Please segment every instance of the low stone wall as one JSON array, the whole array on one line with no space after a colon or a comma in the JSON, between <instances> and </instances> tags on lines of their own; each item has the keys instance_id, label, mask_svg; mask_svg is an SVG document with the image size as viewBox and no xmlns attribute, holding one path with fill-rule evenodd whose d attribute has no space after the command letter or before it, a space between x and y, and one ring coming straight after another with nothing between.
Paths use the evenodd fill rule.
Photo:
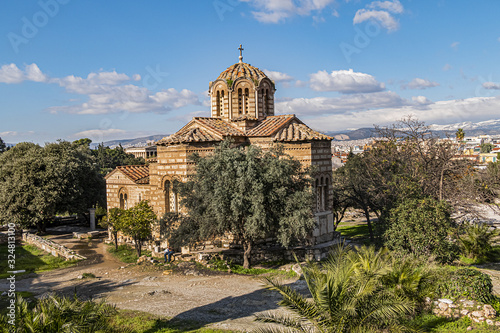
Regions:
<instances>
[{"instance_id":1,"label":"low stone wall","mask_svg":"<svg viewBox=\"0 0 500 333\"><path fill-rule=\"evenodd\" d=\"M439 299L433 302L433 313L439 316L450 318L454 318L469 317L473 322L480 323L485 322L490 325L500 326L500 321L494 320L496 316L496 310L491 305L478 303L470 300L462 299L455 301L448 299Z\"/></svg>"},{"instance_id":2,"label":"low stone wall","mask_svg":"<svg viewBox=\"0 0 500 333\"><path fill-rule=\"evenodd\" d=\"M333 232L331 236L331 240L320 244L299 246L287 249L277 244L275 239L270 238L256 241L252 250L252 261L256 263L270 261L280 261L285 260L290 261L294 261L295 255L300 261L307 260L318 261L327 258L333 246L341 242L340 232ZM201 253L209 256L216 253L223 252L226 259L231 260L235 263L242 263L242 251L243 247L240 242L229 243L226 238L224 241L207 241L190 248L182 248L182 254L191 254L197 256ZM163 258L163 251L166 246L159 246L159 242L147 241L143 243L143 249L151 251L153 257ZM118 240L118 244L126 244L133 247L135 242L130 238L119 233ZM113 243L113 237L110 233L106 242Z\"/></svg>"},{"instance_id":3,"label":"low stone wall","mask_svg":"<svg viewBox=\"0 0 500 333\"><path fill-rule=\"evenodd\" d=\"M23 235L23 240L27 243L35 246L57 257L63 257L67 260L71 260L73 259L80 260L84 260L88 258L77 254L76 252L69 249L64 246L54 242L48 239L45 239L39 236L25 232Z\"/></svg>"}]
</instances>

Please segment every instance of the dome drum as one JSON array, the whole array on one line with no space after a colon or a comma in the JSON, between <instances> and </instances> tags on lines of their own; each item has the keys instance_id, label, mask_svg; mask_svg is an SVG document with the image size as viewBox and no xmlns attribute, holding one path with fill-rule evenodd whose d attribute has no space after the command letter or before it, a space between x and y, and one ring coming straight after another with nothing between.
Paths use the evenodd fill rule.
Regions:
<instances>
[{"instance_id":1,"label":"dome drum","mask_svg":"<svg viewBox=\"0 0 500 333\"><path fill-rule=\"evenodd\" d=\"M267 77L264 72L246 63L240 62L230 67L220 74L218 78L209 84L209 93L211 97L211 113L213 117L229 120L245 118L252 118L261 120L268 116L274 115L274 99L275 87L274 82Z\"/></svg>"}]
</instances>

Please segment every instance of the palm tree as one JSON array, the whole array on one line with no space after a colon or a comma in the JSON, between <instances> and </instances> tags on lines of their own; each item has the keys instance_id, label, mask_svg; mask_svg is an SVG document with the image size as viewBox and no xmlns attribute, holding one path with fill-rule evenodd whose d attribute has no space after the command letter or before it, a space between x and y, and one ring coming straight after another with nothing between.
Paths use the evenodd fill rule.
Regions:
<instances>
[{"instance_id":1,"label":"palm tree","mask_svg":"<svg viewBox=\"0 0 500 333\"><path fill-rule=\"evenodd\" d=\"M498 235L497 231L486 224L481 223L466 222L464 225L464 234L459 236L458 239L460 246L462 250L466 256L472 259L477 259L486 256L488 252L492 249L492 242L494 238Z\"/></svg>"},{"instance_id":2,"label":"palm tree","mask_svg":"<svg viewBox=\"0 0 500 333\"><path fill-rule=\"evenodd\" d=\"M303 269L304 276L312 298L306 298L293 289L272 278L266 279L268 289L279 291L283 298L278 304L291 311L291 315L282 315L269 313L257 316L258 321L280 324L288 329L279 330L274 328L257 329L258 332L368 332L386 328L392 332L404 329L398 322L401 317L412 312L415 304L409 299L403 296L395 294L390 288L384 288L382 281L384 274L390 270L390 261L384 250L376 251L373 246L359 248L356 253L346 246L341 245L333 251L325 265L321 268L318 264L309 262Z\"/></svg>"},{"instance_id":3,"label":"palm tree","mask_svg":"<svg viewBox=\"0 0 500 333\"><path fill-rule=\"evenodd\" d=\"M25 300L19 296L16 301L15 305L16 321L14 326L7 324L8 319L4 314L0 319L3 328L0 332L18 332L43 333L48 332L79 333L110 332L108 324L109 318L116 313L115 307L103 301L97 302L91 300L85 301L80 300L75 296L74 298L62 297L55 295L38 300L34 307ZM15 329L9 331L9 328Z\"/></svg>"},{"instance_id":4,"label":"palm tree","mask_svg":"<svg viewBox=\"0 0 500 333\"><path fill-rule=\"evenodd\" d=\"M455 134L456 136L457 141L463 141L464 137L465 137L465 133L463 129L461 128L459 128L456 132Z\"/></svg>"}]
</instances>

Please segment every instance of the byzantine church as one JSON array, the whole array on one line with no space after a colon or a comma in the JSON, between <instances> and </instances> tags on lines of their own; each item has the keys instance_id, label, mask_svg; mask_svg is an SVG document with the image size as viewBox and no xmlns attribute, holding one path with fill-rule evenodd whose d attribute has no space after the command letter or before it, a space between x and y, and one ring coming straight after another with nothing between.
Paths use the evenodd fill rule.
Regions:
<instances>
[{"instance_id":1,"label":"byzantine church","mask_svg":"<svg viewBox=\"0 0 500 333\"><path fill-rule=\"evenodd\" d=\"M188 174L195 172L195 166L189 157L194 153L204 156L213 152L216 145L225 139L230 138L236 146L255 145L267 150L272 144L281 143L285 153L300 161L304 166L313 167L316 201L311 208L317 221L316 227L306 241L310 245L326 244L335 238L333 216L328 198L332 195L331 178L332 173L331 144L332 138L311 129L294 115L275 115L275 84L263 71L243 61L241 44L239 62L227 68L213 81L209 83L209 93L211 100L211 117L195 117L177 132L156 142L158 158L147 165L119 166L105 177L106 181L107 207L124 209L132 207L142 200L148 200L159 218L168 212L182 212L178 195L172 189L172 180L186 181ZM160 236L156 234L156 243L160 246Z\"/></svg>"}]
</instances>

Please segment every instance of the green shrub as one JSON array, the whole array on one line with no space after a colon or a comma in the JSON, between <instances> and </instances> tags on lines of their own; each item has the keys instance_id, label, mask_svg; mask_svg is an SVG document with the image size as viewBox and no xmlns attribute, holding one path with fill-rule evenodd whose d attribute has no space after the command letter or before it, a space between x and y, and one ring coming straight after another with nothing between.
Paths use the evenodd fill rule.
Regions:
<instances>
[{"instance_id":1,"label":"green shrub","mask_svg":"<svg viewBox=\"0 0 500 333\"><path fill-rule=\"evenodd\" d=\"M491 303L494 299L492 293L493 287L491 279L487 274L483 273L476 269L470 268L460 268L455 270L445 267L440 269L441 277L437 287L437 294L443 297L455 299L462 297L486 303Z\"/></svg>"},{"instance_id":2,"label":"green shrub","mask_svg":"<svg viewBox=\"0 0 500 333\"><path fill-rule=\"evenodd\" d=\"M209 261L208 263L211 268L215 270L222 271L226 271L228 270L228 266L231 266L232 263L222 259L220 255L214 255Z\"/></svg>"},{"instance_id":3,"label":"green shrub","mask_svg":"<svg viewBox=\"0 0 500 333\"><path fill-rule=\"evenodd\" d=\"M497 234L496 230L492 229L491 231L489 226L485 224L477 223L472 223L468 222L463 224L463 234L458 237L458 239L462 253L466 256L471 259L481 259L485 257L492 249L492 244L493 239Z\"/></svg>"},{"instance_id":4,"label":"green shrub","mask_svg":"<svg viewBox=\"0 0 500 333\"><path fill-rule=\"evenodd\" d=\"M21 297L17 297L15 305L15 325L13 326L7 322L10 318L5 315L0 316L0 332L31 332L35 333L52 332L71 332L78 333L109 332L109 319L116 314L116 310L114 306L108 304L104 301L96 302L92 300L86 301L79 300L76 296L74 298L62 297L54 295L35 301L29 303Z\"/></svg>"},{"instance_id":5,"label":"green shrub","mask_svg":"<svg viewBox=\"0 0 500 333\"><path fill-rule=\"evenodd\" d=\"M83 279L88 279L86 278L92 279L97 277L92 273L83 273L82 276Z\"/></svg>"},{"instance_id":6,"label":"green shrub","mask_svg":"<svg viewBox=\"0 0 500 333\"><path fill-rule=\"evenodd\" d=\"M432 198L425 198L423 199L409 199L390 211L388 216L384 218L387 228L384 234L385 245L394 252L402 255L411 254L418 256L427 257L434 256L436 260L442 263L450 263L458 257L458 246L450 240L450 234L453 230L454 224L450 216L450 207L446 202L436 200Z\"/></svg>"}]
</instances>

